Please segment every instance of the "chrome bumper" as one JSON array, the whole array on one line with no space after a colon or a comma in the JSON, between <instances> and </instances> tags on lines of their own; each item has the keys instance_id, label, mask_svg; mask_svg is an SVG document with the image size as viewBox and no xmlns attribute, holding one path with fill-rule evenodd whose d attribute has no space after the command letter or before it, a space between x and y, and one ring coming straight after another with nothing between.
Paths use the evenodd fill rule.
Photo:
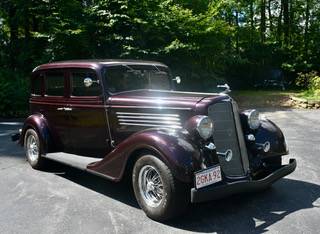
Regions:
<instances>
[{"instance_id":1,"label":"chrome bumper","mask_svg":"<svg viewBox=\"0 0 320 234\"><path fill-rule=\"evenodd\" d=\"M194 203L202 202L212 200L214 200L234 194L244 192L255 191L263 189L269 186L276 181L285 176L291 173L295 170L296 166L296 160L291 158L288 165L284 165L280 168L274 171L266 177L259 180L248 180L232 182L217 186L213 185L203 188L199 189L193 188L191 190L191 202Z\"/></svg>"}]
</instances>

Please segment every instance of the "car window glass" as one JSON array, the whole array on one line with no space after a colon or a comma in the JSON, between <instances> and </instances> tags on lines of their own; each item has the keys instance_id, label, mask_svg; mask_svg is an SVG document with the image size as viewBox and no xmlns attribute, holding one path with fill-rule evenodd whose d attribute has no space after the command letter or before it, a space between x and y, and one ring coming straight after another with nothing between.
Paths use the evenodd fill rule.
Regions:
<instances>
[{"instance_id":1,"label":"car window glass","mask_svg":"<svg viewBox=\"0 0 320 234\"><path fill-rule=\"evenodd\" d=\"M110 92L114 93L131 90L144 89L170 90L171 86L169 72L165 69L161 67L157 67L152 65L124 65L120 66L115 66L107 67L105 71L105 76L107 81L107 85Z\"/></svg>"},{"instance_id":2,"label":"car window glass","mask_svg":"<svg viewBox=\"0 0 320 234\"><path fill-rule=\"evenodd\" d=\"M36 74L36 75L32 77L32 90L31 88L32 95L41 95L41 91L42 81L43 76L40 74Z\"/></svg>"},{"instance_id":3,"label":"car window glass","mask_svg":"<svg viewBox=\"0 0 320 234\"><path fill-rule=\"evenodd\" d=\"M76 72L71 72L71 80L72 96L99 96L101 93L101 88L97 80L97 77L95 73L91 71L85 72L84 70L83 72L79 71L74 71ZM85 87L84 84L84 79L86 78L91 78L93 82L91 86L89 87Z\"/></svg>"},{"instance_id":4,"label":"car window glass","mask_svg":"<svg viewBox=\"0 0 320 234\"><path fill-rule=\"evenodd\" d=\"M46 89L46 95L53 96L64 96L64 73L62 72L47 72L46 75L45 83Z\"/></svg>"}]
</instances>

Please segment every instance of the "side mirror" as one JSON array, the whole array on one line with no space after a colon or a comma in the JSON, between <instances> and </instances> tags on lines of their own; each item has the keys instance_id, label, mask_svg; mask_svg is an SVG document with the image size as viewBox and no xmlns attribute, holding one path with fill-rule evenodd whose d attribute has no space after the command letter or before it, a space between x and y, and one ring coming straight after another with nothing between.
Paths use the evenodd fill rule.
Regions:
<instances>
[{"instance_id":1,"label":"side mirror","mask_svg":"<svg viewBox=\"0 0 320 234\"><path fill-rule=\"evenodd\" d=\"M182 83L181 82L181 80L180 76L176 76L173 80L174 81L178 84Z\"/></svg>"},{"instance_id":2,"label":"side mirror","mask_svg":"<svg viewBox=\"0 0 320 234\"><path fill-rule=\"evenodd\" d=\"M227 84L223 84L225 85L217 85L217 88L224 88L225 90L221 93L230 93L231 91L230 86Z\"/></svg>"},{"instance_id":3,"label":"side mirror","mask_svg":"<svg viewBox=\"0 0 320 234\"><path fill-rule=\"evenodd\" d=\"M83 82L85 87L87 87L87 88L91 86L92 86L93 83L95 83L99 84L99 80L95 81L92 80L92 78L88 77L86 78L85 78Z\"/></svg>"}]
</instances>

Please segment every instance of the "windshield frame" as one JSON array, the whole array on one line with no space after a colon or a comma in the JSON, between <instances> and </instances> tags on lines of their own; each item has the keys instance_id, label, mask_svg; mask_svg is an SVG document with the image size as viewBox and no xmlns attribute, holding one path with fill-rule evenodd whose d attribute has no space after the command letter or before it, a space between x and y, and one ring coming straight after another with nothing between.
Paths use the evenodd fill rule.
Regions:
<instances>
[{"instance_id":1,"label":"windshield frame","mask_svg":"<svg viewBox=\"0 0 320 234\"><path fill-rule=\"evenodd\" d=\"M165 65L153 64L129 63L131 64L126 63L122 63L120 64L114 64L106 65L101 68L101 77L104 84L104 92L108 94L110 96L118 95L118 94L130 92L134 91L149 90L160 90L158 89L134 89L116 92L112 92L110 91L108 82L107 77L107 72L110 67L124 67L135 70L129 66L148 66L154 68L153 70L155 70L162 71L158 68L160 67L165 70L167 71L164 71L168 74L168 78L170 87L167 91L171 91L175 90L174 82L172 79L172 74L170 68Z\"/></svg>"}]
</instances>

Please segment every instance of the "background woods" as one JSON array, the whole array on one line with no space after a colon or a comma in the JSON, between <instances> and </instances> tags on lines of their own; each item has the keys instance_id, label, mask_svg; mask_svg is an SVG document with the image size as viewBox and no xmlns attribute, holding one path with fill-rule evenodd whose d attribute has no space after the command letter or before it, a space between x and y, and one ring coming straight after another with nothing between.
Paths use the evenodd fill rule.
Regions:
<instances>
[{"instance_id":1,"label":"background woods","mask_svg":"<svg viewBox=\"0 0 320 234\"><path fill-rule=\"evenodd\" d=\"M0 111L14 115L26 109L28 82L27 77L36 65L55 60L94 58L130 58L158 60L170 65L174 74L179 74L184 80L184 89L192 88L209 92L213 84L225 79L235 88L248 88L258 81L266 78L274 69L281 69L287 81L294 81L298 73L306 73L320 68L320 2L316 0L224 0L220 1L212 0L27 0L0 0ZM6 98L9 93L12 98Z\"/></svg>"}]
</instances>

